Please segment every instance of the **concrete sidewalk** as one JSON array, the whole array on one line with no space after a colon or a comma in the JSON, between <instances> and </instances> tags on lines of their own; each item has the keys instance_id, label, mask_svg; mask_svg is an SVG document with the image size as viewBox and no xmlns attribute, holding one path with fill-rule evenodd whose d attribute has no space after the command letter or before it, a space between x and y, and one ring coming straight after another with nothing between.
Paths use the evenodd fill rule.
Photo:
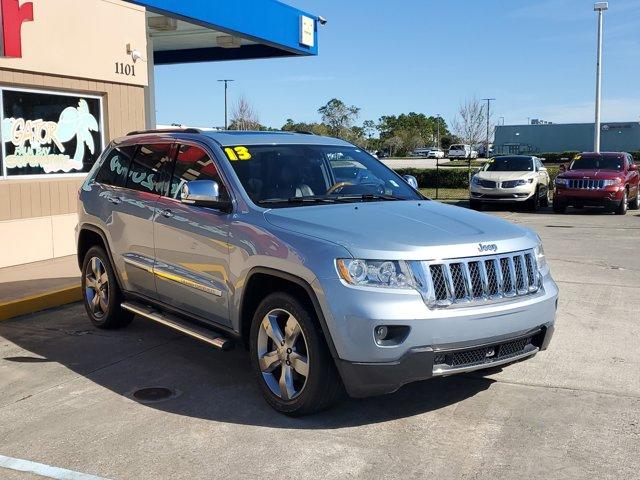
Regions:
<instances>
[{"instance_id":1,"label":"concrete sidewalk","mask_svg":"<svg viewBox=\"0 0 640 480\"><path fill-rule=\"evenodd\" d=\"M80 273L75 255L4 268L0 268L0 320L35 312L81 300L80 279Z\"/></svg>"}]
</instances>

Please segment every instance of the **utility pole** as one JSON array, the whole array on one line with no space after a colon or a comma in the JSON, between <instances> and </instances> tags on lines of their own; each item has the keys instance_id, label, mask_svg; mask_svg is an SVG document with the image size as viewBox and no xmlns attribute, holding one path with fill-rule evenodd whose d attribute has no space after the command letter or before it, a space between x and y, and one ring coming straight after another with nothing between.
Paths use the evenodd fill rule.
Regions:
<instances>
[{"instance_id":1,"label":"utility pole","mask_svg":"<svg viewBox=\"0 0 640 480\"><path fill-rule=\"evenodd\" d=\"M487 132L486 141L485 158L489 158L489 154L490 134L490 103L491 101L495 101L495 98L486 98L482 100L488 101L487 102L487 107L486 126Z\"/></svg>"},{"instance_id":2,"label":"utility pole","mask_svg":"<svg viewBox=\"0 0 640 480\"><path fill-rule=\"evenodd\" d=\"M227 94L228 84L229 82L233 82L235 80L229 79L221 79L217 81L220 82L224 82L224 123L225 131L228 127L228 119Z\"/></svg>"},{"instance_id":3,"label":"utility pole","mask_svg":"<svg viewBox=\"0 0 640 480\"><path fill-rule=\"evenodd\" d=\"M598 15L597 24L597 48L596 71L596 87L595 110L594 135L594 151L599 154L600 150L600 139L601 93L601 74L602 52L603 20L603 12L608 9L608 2L596 2L594 5L594 11L596 11Z\"/></svg>"},{"instance_id":4,"label":"utility pole","mask_svg":"<svg viewBox=\"0 0 640 480\"><path fill-rule=\"evenodd\" d=\"M440 114L436 114L437 128L437 147L439 148L441 147L440 128Z\"/></svg>"}]
</instances>

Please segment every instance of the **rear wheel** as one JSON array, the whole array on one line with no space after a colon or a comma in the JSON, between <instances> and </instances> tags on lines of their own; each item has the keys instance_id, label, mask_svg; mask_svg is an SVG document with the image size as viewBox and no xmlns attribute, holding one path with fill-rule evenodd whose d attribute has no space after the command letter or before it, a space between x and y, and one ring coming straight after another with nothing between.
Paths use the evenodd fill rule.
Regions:
<instances>
[{"instance_id":1,"label":"rear wheel","mask_svg":"<svg viewBox=\"0 0 640 480\"><path fill-rule=\"evenodd\" d=\"M320 328L313 312L309 311L296 297L283 292L269 294L261 303L254 314L250 335L250 352L252 365L257 377L263 395L268 403L277 411L292 416L299 416L313 413L329 408L338 401L342 394L342 384Z\"/></svg>"},{"instance_id":2,"label":"rear wheel","mask_svg":"<svg viewBox=\"0 0 640 480\"><path fill-rule=\"evenodd\" d=\"M626 188L623 193L623 197L618 207L616 208L615 213L618 215L624 215L627 213L628 203L628 194Z\"/></svg>"},{"instance_id":3,"label":"rear wheel","mask_svg":"<svg viewBox=\"0 0 640 480\"><path fill-rule=\"evenodd\" d=\"M108 256L102 247L94 246L86 254L83 262L82 279L83 302L88 315L94 326L103 329L112 329L126 326L132 321L134 314L121 308L122 295L118 286L114 271Z\"/></svg>"}]
</instances>

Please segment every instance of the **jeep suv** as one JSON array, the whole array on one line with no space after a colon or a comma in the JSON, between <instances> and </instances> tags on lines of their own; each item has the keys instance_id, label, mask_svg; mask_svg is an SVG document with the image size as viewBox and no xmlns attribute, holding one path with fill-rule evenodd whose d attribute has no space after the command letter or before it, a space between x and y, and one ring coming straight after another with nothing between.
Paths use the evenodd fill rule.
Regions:
<instances>
[{"instance_id":1,"label":"jeep suv","mask_svg":"<svg viewBox=\"0 0 640 480\"><path fill-rule=\"evenodd\" d=\"M553 208L556 213L564 213L569 205L578 208L586 206L601 206L620 215L626 214L628 208L635 210L640 209L640 196L638 168L630 154L622 152L613 152L593 153L589 152L576 155L566 171L557 176L555 182L555 193L553 203Z\"/></svg>"},{"instance_id":2,"label":"jeep suv","mask_svg":"<svg viewBox=\"0 0 640 480\"><path fill-rule=\"evenodd\" d=\"M494 217L425 199L415 188L415 178L402 178L363 150L339 139L285 132L247 132L182 130L136 133L112 142L91 170L79 193L77 243L86 311L96 328L125 327L135 314L177 330L222 349L245 344L263 396L274 409L290 415L302 415L329 407L345 392L355 397L389 393L409 382L504 365L531 357L547 347L553 333L558 290L550 274L539 237L529 230Z\"/></svg>"}]
</instances>

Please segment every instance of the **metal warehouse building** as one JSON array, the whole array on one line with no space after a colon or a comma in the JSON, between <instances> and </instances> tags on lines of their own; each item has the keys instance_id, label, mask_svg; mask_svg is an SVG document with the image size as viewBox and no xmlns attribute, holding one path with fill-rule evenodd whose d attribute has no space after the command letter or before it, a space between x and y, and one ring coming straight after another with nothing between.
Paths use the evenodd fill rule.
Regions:
<instances>
[{"instance_id":1,"label":"metal warehouse building","mask_svg":"<svg viewBox=\"0 0 640 480\"><path fill-rule=\"evenodd\" d=\"M509 125L497 126L495 132L494 149L497 154L537 153L550 152L579 151L593 151L594 123L576 123L569 124ZM601 151L624 151L628 152L640 150L640 122L615 122L601 124Z\"/></svg>"},{"instance_id":2,"label":"metal warehouse building","mask_svg":"<svg viewBox=\"0 0 640 480\"><path fill-rule=\"evenodd\" d=\"M154 65L294 56L317 55L317 17L274 0L26 0L0 0L0 128L2 139L0 168L0 267L73 254L78 187L106 144L112 139L131 131L155 127Z\"/></svg>"}]
</instances>

